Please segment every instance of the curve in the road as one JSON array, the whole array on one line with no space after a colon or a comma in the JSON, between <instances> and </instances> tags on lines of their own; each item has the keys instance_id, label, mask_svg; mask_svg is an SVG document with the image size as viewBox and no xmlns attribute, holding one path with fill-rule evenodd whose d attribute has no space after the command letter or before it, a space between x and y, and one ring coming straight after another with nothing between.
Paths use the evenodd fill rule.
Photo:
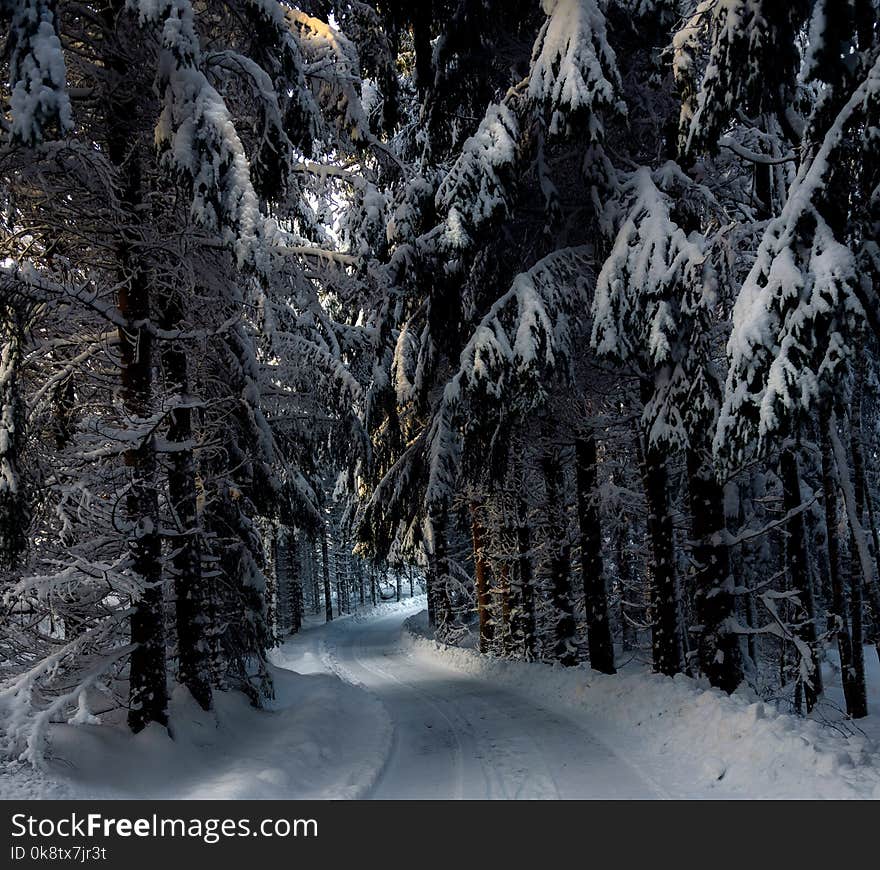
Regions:
<instances>
[{"instance_id":1,"label":"curve in the road","mask_svg":"<svg viewBox=\"0 0 880 870\"><path fill-rule=\"evenodd\" d=\"M389 756L369 795L376 799L603 799L658 798L658 790L566 713L544 709L526 696L409 654L399 643L403 622L413 611L402 611L361 621L343 620L306 632L289 648L286 665L297 670L297 644L304 659L318 655L342 678L366 689L383 701L395 729Z\"/></svg>"}]
</instances>

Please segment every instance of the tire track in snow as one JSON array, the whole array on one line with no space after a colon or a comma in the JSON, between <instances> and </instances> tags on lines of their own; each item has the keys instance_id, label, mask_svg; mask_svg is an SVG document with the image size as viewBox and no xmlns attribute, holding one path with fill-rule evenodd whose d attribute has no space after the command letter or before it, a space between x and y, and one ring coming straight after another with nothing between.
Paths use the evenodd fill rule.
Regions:
<instances>
[{"instance_id":1,"label":"tire track in snow","mask_svg":"<svg viewBox=\"0 0 880 870\"><path fill-rule=\"evenodd\" d=\"M651 797L662 792L655 784L599 741L575 719L547 709L523 693L456 670L447 663L416 652L400 636L407 613L397 612L365 620L341 620L318 630L320 658L326 668L348 682L363 688L384 705L392 725L387 757L363 796L375 798L444 798L547 799L596 797Z\"/></svg>"}]
</instances>

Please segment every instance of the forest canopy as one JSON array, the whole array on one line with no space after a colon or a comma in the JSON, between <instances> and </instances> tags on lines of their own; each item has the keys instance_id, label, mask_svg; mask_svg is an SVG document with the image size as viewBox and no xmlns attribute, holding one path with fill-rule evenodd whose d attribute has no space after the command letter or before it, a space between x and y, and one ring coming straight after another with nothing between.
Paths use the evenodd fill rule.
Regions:
<instances>
[{"instance_id":1,"label":"forest canopy","mask_svg":"<svg viewBox=\"0 0 880 870\"><path fill-rule=\"evenodd\" d=\"M877 0L448 0L360 2L255 0L0 0L0 753L39 764L48 726L120 710L133 731L168 722L168 691L180 684L208 711L218 690L243 690L257 707L273 694L266 653L313 611L328 618L381 596L387 577L424 583L434 636L451 643L473 629L484 654L614 672L623 658L641 657L662 675L697 674L728 693L743 685L805 713L822 700L822 660L837 651L848 716L866 716L864 645L880 645L880 476L880 31Z\"/></svg>"}]
</instances>

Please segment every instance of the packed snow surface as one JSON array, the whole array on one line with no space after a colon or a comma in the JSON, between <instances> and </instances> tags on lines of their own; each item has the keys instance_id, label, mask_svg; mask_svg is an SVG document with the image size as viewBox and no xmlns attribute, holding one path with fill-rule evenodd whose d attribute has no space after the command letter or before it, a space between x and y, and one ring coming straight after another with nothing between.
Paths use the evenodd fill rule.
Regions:
<instances>
[{"instance_id":1,"label":"packed snow surface","mask_svg":"<svg viewBox=\"0 0 880 870\"><path fill-rule=\"evenodd\" d=\"M267 710L256 710L241 693L216 693L214 712L205 714L185 691L179 689L173 696L170 711L174 740L164 728L153 725L133 737L123 725L56 725L50 733L51 759L47 771L37 772L23 765L12 765L4 774L0 767L0 797L7 799L130 798L211 799L341 799L361 797L372 784L387 755L391 735L388 717L379 703L361 691L327 674L300 675L274 668L275 698Z\"/></svg>"},{"instance_id":2,"label":"packed snow surface","mask_svg":"<svg viewBox=\"0 0 880 870\"><path fill-rule=\"evenodd\" d=\"M479 655L474 650L446 647L428 638L423 614L408 621L404 628L404 642L414 661L444 668L528 700L532 707L564 716L623 760L660 794L670 798L817 799L880 798L880 752L875 738L880 735L880 705L874 700L868 720L862 720L863 730L848 724L808 720L783 713L747 694L728 696L682 675L672 679L647 672L642 665L610 677L582 667L572 668L508 661ZM880 669L874 649L865 648L870 698L880 696ZM832 661L825 666L829 716L837 691ZM595 791L612 797L611 783L594 782ZM594 776L596 771L583 768L581 776Z\"/></svg>"},{"instance_id":3,"label":"packed snow surface","mask_svg":"<svg viewBox=\"0 0 880 870\"><path fill-rule=\"evenodd\" d=\"M876 742L880 709L875 705L860 729L796 718L745 694L728 697L686 677L664 678L631 663L617 676L603 676L583 667L569 669L483 657L472 649L444 647L427 637L423 596L306 628L273 653L276 698L268 711L254 710L241 695L218 694L216 712L206 715L180 690L171 703L174 740L157 727L132 738L121 726L87 724L53 726L51 767L40 774L17 764L0 773L0 796L9 798L126 797L215 798L604 798L880 798L880 756ZM871 698L880 695L880 666L867 648ZM834 684L832 662L826 679Z\"/></svg>"}]
</instances>

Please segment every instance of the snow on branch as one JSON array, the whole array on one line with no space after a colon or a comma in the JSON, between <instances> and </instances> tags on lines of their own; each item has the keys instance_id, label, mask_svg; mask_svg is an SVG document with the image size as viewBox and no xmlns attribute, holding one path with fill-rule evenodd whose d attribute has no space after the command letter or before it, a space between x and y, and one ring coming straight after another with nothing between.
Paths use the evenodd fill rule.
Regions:
<instances>
[{"instance_id":1,"label":"snow on branch","mask_svg":"<svg viewBox=\"0 0 880 870\"><path fill-rule=\"evenodd\" d=\"M458 371L445 389L444 401L454 403L470 397L476 402L512 399L520 403L540 403L546 378L551 375L564 376L574 349L571 317L587 304L586 280L591 272L591 262L586 248L567 248L553 252L527 271L516 276L510 289L495 302L477 327L461 353Z\"/></svg>"},{"instance_id":2,"label":"snow on branch","mask_svg":"<svg viewBox=\"0 0 880 870\"><path fill-rule=\"evenodd\" d=\"M710 314L718 301L717 278L710 256L710 245L699 231L686 232L675 220L685 220L704 226L721 220L723 212L708 190L690 180L675 163L669 162L652 173L645 166L635 171L622 190L630 208L598 277L592 310L593 317L592 344L599 355L629 366L653 388L644 405L642 422L652 445L682 446L691 442L707 425L714 426L721 386L712 364Z\"/></svg>"},{"instance_id":3,"label":"snow on branch","mask_svg":"<svg viewBox=\"0 0 880 870\"><path fill-rule=\"evenodd\" d=\"M354 143L372 141L368 116L362 104L360 94L360 63L355 45L337 30L328 24L298 9L286 8L285 15L296 33L306 62L305 72L306 78L314 83L319 104L332 108L339 116L339 132L346 131Z\"/></svg>"},{"instance_id":4,"label":"snow on branch","mask_svg":"<svg viewBox=\"0 0 880 870\"><path fill-rule=\"evenodd\" d=\"M599 275L593 305L594 320L592 342L599 354L622 362L645 358L650 364L657 365L670 360L677 322L674 295L676 288L683 283L696 281L705 258L702 247L697 239L690 237L672 219L669 200L658 187L649 169L642 167L635 172L624 188L624 195L631 198L631 206Z\"/></svg>"},{"instance_id":5,"label":"snow on branch","mask_svg":"<svg viewBox=\"0 0 880 870\"><path fill-rule=\"evenodd\" d=\"M148 0L131 0L143 23L154 23L161 26L161 47L157 75L157 87L163 99L163 108L155 129L155 139L170 166L189 179L193 197L191 209L196 222L218 232L233 247L240 262L250 262L254 257L261 226L259 203L251 178L249 161L225 101L208 80L202 68L203 58L190 0L169 0L159 3Z\"/></svg>"},{"instance_id":6,"label":"snow on branch","mask_svg":"<svg viewBox=\"0 0 880 870\"><path fill-rule=\"evenodd\" d=\"M463 447L479 448L489 442L498 426L508 417L534 408L544 400L547 386L553 379L564 380L569 374L568 364L574 353L576 312L587 306L586 280L591 273L591 262L587 248L570 248L555 251L515 278L510 289L495 302L476 328L460 355L459 368L446 385L440 406L435 414L428 432L429 472L427 504L445 506L454 489Z\"/></svg>"},{"instance_id":7,"label":"snow on branch","mask_svg":"<svg viewBox=\"0 0 880 870\"><path fill-rule=\"evenodd\" d=\"M547 16L534 45L528 91L529 98L547 106L551 114L550 131L557 134L570 115L586 115L590 140L601 138L602 124L599 111L623 106L616 101L621 82L614 51L608 42L605 17L597 0L543 0L542 7Z\"/></svg>"},{"instance_id":8,"label":"snow on branch","mask_svg":"<svg viewBox=\"0 0 880 870\"><path fill-rule=\"evenodd\" d=\"M12 138L27 145L36 145L54 133L63 135L73 129L72 113L66 80L66 66L57 28L57 20L54 0L16 0L12 5L12 19L8 46L9 56L11 128Z\"/></svg>"},{"instance_id":9,"label":"snow on branch","mask_svg":"<svg viewBox=\"0 0 880 870\"><path fill-rule=\"evenodd\" d=\"M858 298L860 276L854 251L837 236L825 216L829 196L828 181L849 129L876 110L880 93L880 64L879 60L836 117L815 157L802 166L781 215L770 224L733 310L734 328L727 346L730 365L723 407L714 447L721 456L735 461L756 435L761 449L773 437L783 434L788 421L811 408L823 389L837 390L841 371L853 354L851 339L861 328L866 315Z\"/></svg>"},{"instance_id":10,"label":"snow on branch","mask_svg":"<svg viewBox=\"0 0 880 870\"><path fill-rule=\"evenodd\" d=\"M520 133L518 118L506 101L490 107L475 134L466 141L460 155L438 189L435 199L438 214L446 215L442 240L452 249L466 249L472 245L475 232L495 217L507 213L509 200L510 173L515 164Z\"/></svg>"},{"instance_id":11,"label":"snow on branch","mask_svg":"<svg viewBox=\"0 0 880 870\"><path fill-rule=\"evenodd\" d=\"M800 59L796 43L798 34L806 19L810 4L801 2L780 3L775 0L701 0L693 14L673 38L673 70L683 98L680 122L681 145L683 149L713 147L738 108L752 115L785 107L788 91L793 85ZM701 41L707 33L710 41L708 56L700 83L697 88L697 58L701 50Z\"/></svg>"}]
</instances>

